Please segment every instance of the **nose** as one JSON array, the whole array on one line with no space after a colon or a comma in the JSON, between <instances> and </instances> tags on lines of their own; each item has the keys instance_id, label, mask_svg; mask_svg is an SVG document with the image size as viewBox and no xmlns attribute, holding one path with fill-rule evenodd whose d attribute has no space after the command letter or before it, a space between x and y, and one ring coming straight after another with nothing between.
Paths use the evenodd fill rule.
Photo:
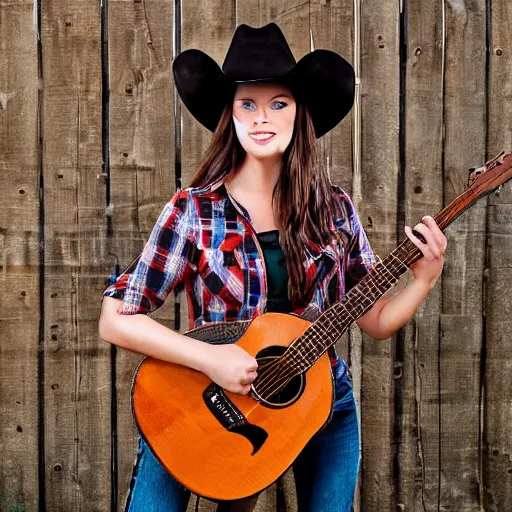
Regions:
<instances>
[{"instance_id":1,"label":"nose","mask_svg":"<svg viewBox=\"0 0 512 512\"><path fill-rule=\"evenodd\" d=\"M256 113L256 117L254 120L254 125L256 125L259 123L263 124L264 123L268 123L267 117L266 116L266 112L264 107L258 108L258 109Z\"/></svg>"}]
</instances>

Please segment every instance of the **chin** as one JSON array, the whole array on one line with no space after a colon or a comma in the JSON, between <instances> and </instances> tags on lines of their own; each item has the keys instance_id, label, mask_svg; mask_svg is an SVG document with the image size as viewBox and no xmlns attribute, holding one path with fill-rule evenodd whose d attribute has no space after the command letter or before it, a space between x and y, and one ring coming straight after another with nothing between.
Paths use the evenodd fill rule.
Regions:
<instances>
[{"instance_id":1,"label":"chin","mask_svg":"<svg viewBox=\"0 0 512 512\"><path fill-rule=\"evenodd\" d=\"M255 147L252 144L250 148L245 148L246 152L256 159L264 160L265 159L271 159L282 158L284 153L285 149L278 147L271 147L259 146Z\"/></svg>"},{"instance_id":2,"label":"chin","mask_svg":"<svg viewBox=\"0 0 512 512\"><path fill-rule=\"evenodd\" d=\"M251 156L256 159L261 160L272 160L280 158L282 158L283 154L283 152L279 151L250 151Z\"/></svg>"}]
</instances>

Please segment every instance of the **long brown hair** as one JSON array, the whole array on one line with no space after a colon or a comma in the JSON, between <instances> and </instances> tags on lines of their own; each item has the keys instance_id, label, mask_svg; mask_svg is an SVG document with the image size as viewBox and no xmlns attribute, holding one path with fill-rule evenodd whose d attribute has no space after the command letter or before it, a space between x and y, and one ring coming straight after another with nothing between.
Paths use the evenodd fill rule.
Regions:
<instances>
[{"instance_id":1,"label":"long brown hair","mask_svg":"<svg viewBox=\"0 0 512 512\"><path fill-rule=\"evenodd\" d=\"M317 143L311 118L307 109L303 104L298 102L292 139L282 158L282 166L279 178L273 193L273 205L276 218L280 231L280 240L286 260L289 277L289 296L295 308L309 301L311 290L305 290L304 246L308 240L323 247L333 239L333 216L339 212L333 197L330 180L325 167L318 159ZM222 180L242 163L246 153L237 139L232 120L232 104L227 104L197 173L192 182L192 187L206 187Z\"/></svg>"}]
</instances>

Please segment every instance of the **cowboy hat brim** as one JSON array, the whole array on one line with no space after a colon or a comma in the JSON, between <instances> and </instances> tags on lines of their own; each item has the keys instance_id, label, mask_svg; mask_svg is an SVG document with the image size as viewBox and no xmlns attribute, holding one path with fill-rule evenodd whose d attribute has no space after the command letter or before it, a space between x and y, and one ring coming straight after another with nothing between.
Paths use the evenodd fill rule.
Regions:
<instances>
[{"instance_id":1,"label":"cowboy hat brim","mask_svg":"<svg viewBox=\"0 0 512 512\"><path fill-rule=\"evenodd\" d=\"M349 112L353 106L355 89L355 74L351 65L340 54L324 49L318 49L302 57L290 73L288 78L300 100L307 106L311 116L317 138L321 137L335 127Z\"/></svg>"},{"instance_id":2,"label":"cowboy hat brim","mask_svg":"<svg viewBox=\"0 0 512 512\"><path fill-rule=\"evenodd\" d=\"M336 126L348 113L353 105L355 86L355 76L352 66L340 55L332 51L320 49L306 55L285 75L261 78L256 80L236 80L227 77L217 63L205 53L196 49L189 49L179 54L173 62L173 73L177 90L184 104L194 117L209 130L213 132L216 128L226 104L232 101L237 83L255 82L274 80L286 82L300 101L308 107L313 122L316 138L320 137Z\"/></svg>"},{"instance_id":3,"label":"cowboy hat brim","mask_svg":"<svg viewBox=\"0 0 512 512\"><path fill-rule=\"evenodd\" d=\"M190 49L178 54L173 63L173 72L176 88L183 102L192 115L209 130L213 132L217 125L227 102L232 100L236 86L234 82L225 76L221 69L215 61L205 53L196 49Z\"/></svg>"}]
</instances>

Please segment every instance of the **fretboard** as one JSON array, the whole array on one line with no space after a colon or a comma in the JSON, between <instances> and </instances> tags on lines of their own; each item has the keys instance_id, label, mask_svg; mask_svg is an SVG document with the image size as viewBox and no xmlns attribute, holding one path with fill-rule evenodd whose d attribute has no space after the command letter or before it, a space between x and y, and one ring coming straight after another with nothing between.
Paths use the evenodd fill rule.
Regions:
<instances>
[{"instance_id":1,"label":"fretboard","mask_svg":"<svg viewBox=\"0 0 512 512\"><path fill-rule=\"evenodd\" d=\"M383 260L379 260L368 274L357 283L345 296L342 301L338 302L322 313L316 321L295 341L291 344L286 353L287 361L300 372L304 372L310 367L339 339L352 323L362 316L385 293L396 284L399 279L409 268L411 264L422 256L420 250L408 239L406 239Z\"/></svg>"},{"instance_id":2,"label":"fretboard","mask_svg":"<svg viewBox=\"0 0 512 512\"><path fill-rule=\"evenodd\" d=\"M301 336L290 345L281 359L293 374L305 372L339 339L352 323L362 316L387 291L392 288L413 263L423 256L421 251L406 237L384 260L380 260L364 278L346 294L342 301L338 302L325 311ZM468 188L433 217L437 224L442 231L479 199L511 179L510 172L512 165L512 154L503 152L489 162L482 168L470 169L470 184Z\"/></svg>"}]
</instances>

